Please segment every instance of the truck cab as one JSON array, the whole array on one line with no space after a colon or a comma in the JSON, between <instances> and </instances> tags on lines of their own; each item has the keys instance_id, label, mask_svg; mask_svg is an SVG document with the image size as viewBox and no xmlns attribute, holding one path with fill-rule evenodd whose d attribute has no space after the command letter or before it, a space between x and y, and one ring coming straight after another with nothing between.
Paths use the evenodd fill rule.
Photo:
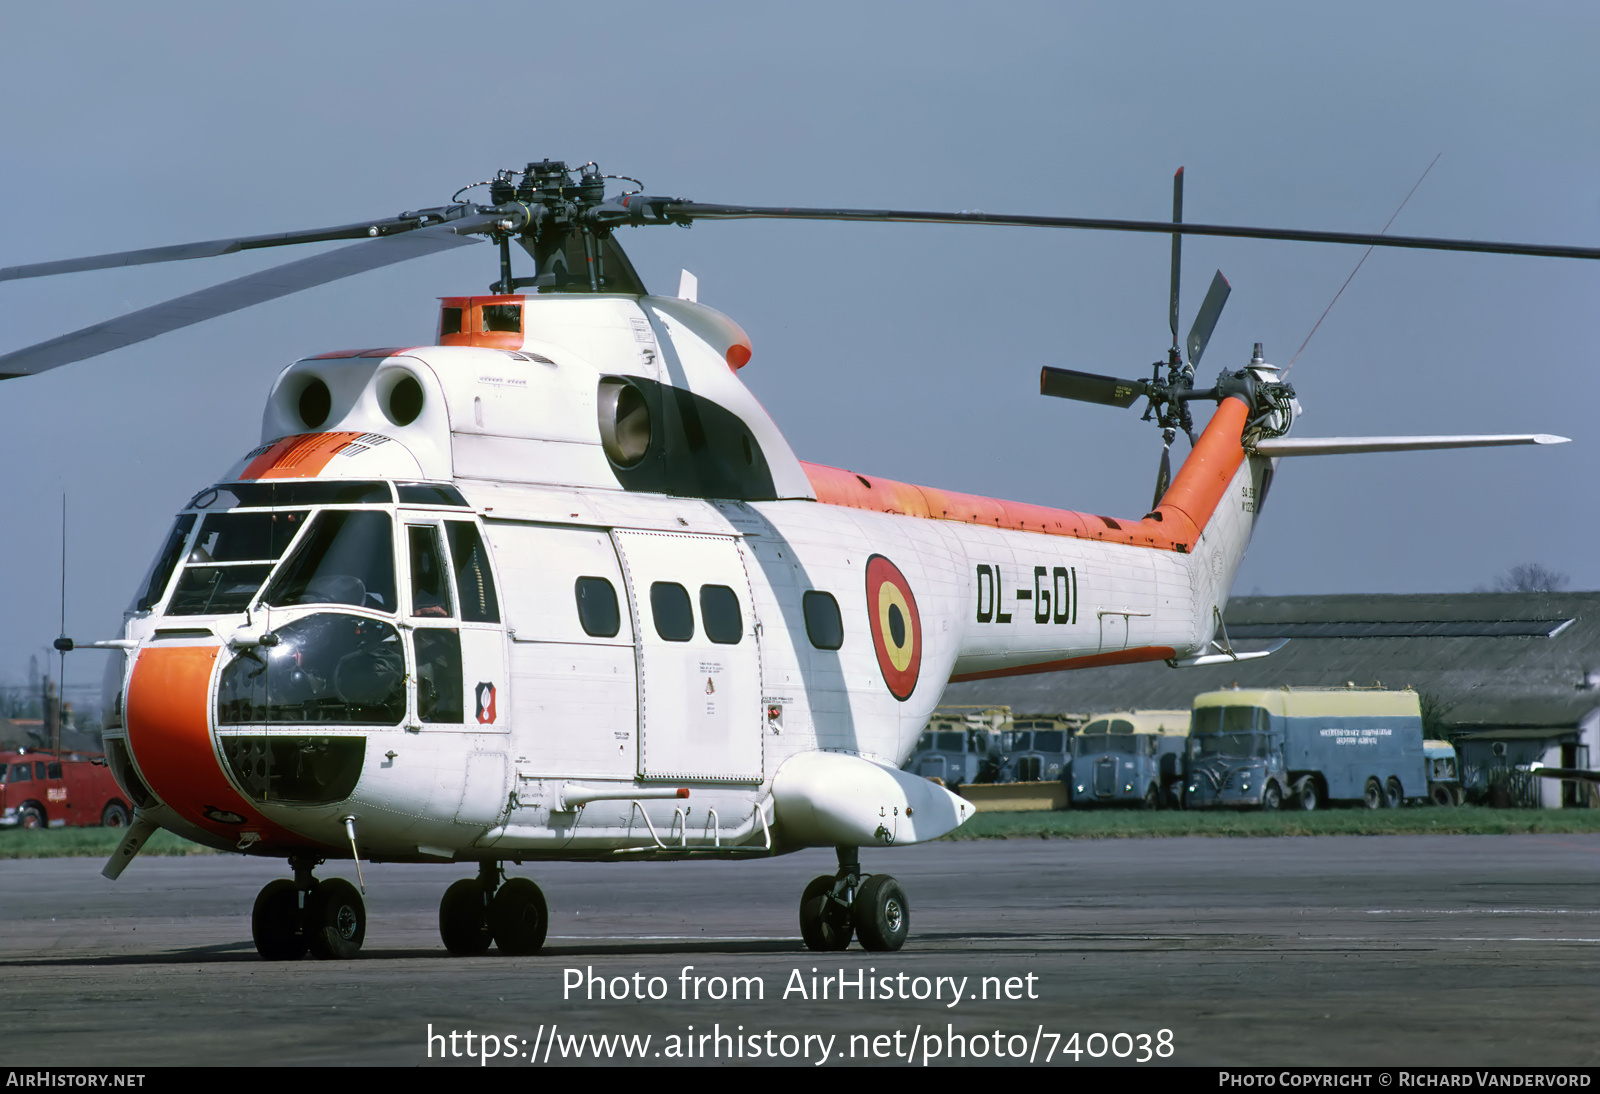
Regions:
<instances>
[{"instance_id":1,"label":"truck cab","mask_svg":"<svg viewBox=\"0 0 1600 1094\"><path fill-rule=\"evenodd\" d=\"M1095 715L1072 740L1069 785L1071 804L1079 807L1108 804L1140 806L1151 809L1180 804L1174 792L1181 780L1183 743L1189 729L1190 712L1182 710L1152 710Z\"/></svg>"},{"instance_id":2,"label":"truck cab","mask_svg":"<svg viewBox=\"0 0 1600 1094\"><path fill-rule=\"evenodd\" d=\"M1072 725L1070 719L1059 717L1035 717L1013 721L1011 729L1001 734L1000 746L1002 757L997 781L1004 783L1029 782L1050 782L1067 777L1071 764L1070 742Z\"/></svg>"},{"instance_id":3,"label":"truck cab","mask_svg":"<svg viewBox=\"0 0 1600 1094\"><path fill-rule=\"evenodd\" d=\"M969 783L993 783L997 778L1000 758L999 741L1000 733L975 716L959 717L933 717L918 739L916 749L901 769L925 778L933 779L952 790Z\"/></svg>"}]
</instances>

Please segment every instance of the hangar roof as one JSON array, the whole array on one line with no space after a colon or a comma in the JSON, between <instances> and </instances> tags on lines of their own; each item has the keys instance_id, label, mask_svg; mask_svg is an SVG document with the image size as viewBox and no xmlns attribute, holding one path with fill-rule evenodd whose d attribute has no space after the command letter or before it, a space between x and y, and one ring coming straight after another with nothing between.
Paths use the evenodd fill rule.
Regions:
<instances>
[{"instance_id":1,"label":"hangar roof","mask_svg":"<svg viewBox=\"0 0 1600 1094\"><path fill-rule=\"evenodd\" d=\"M1188 707L1199 692L1229 687L1410 686L1423 693L1425 717L1432 710L1441 727L1457 733L1479 727L1572 727L1600 705L1600 592L1534 594L1503 593L1241 597L1231 599L1223 619L1238 650L1261 649L1275 636L1292 639L1280 652L1258 660L1174 671L1160 662L949 684L945 704L1008 705L1015 711L1076 711Z\"/></svg>"}]
</instances>

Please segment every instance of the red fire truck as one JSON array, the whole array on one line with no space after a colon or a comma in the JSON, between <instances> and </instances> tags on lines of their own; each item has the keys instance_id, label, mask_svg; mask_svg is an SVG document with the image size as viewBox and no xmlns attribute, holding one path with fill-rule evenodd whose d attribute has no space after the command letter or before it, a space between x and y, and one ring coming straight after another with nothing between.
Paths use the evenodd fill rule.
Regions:
<instances>
[{"instance_id":1,"label":"red fire truck","mask_svg":"<svg viewBox=\"0 0 1600 1094\"><path fill-rule=\"evenodd\" d=\"M16 751L0 751L0 827L25 828L102 825L114 828L125 827L131 820L131 810L100 754L70 752L58 757L54 752L40 749L23 749Z\"/></svg>"}]
</instances>

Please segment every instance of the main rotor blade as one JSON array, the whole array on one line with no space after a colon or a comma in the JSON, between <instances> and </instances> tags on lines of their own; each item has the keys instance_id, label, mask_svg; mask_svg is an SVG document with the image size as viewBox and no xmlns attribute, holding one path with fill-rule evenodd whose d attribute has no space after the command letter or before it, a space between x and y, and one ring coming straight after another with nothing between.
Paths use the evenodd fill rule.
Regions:
<instances>
[{"instance_id":1,"label":"main rotor blade","mask_svg":"<svg viewBox=\"0 0 1600 1094\"><path fill-rule=\"evenodd\" d=\"M285 245L387 236L416 229L422 222L416 215L335 227L206 241L0 268L0 281L38 277L74 272L212 257L248 250Z\"/></svg>"},{"instance_id":2,"label":"main rotor blade","mask_svg":"<svg viewBox=\"0 0 1600 1094\"><path fill-rule=\"evenodd\" d=\"M1041 371L1041 394L1056 397L1126 408L1146 392L1147 384L1143 381L1127 380L1046 366Z\"/></svg>"},{"instance_id":3,"label":"main rotor blade","mask_svg":"<svg viewBox=\"0 0 1600 1094\"><path fill-rule=\"evenodd\" d=\"M500 217L478 216L393 236L370 240L272 268L217 285L0 356L0 379L36 374L68 363L86 359L215 317L353 275L479 241L471 232L481 231Z\"/></svg>"},{"instance_id":4,"label":"main rotor blade","mask_svg":"<svg viewBox=\"0 0 1600 1094\"><path fill-rule=\"evenodd\" d=\"M1179 298L1182 235L1175 231L1172 236L1170 305L1169 316L1174 349L1178 348ZM1174 175L1174 191L1172 220L1175 225L1182 223L1182 203L1184 168L1180 167Z\"/></svg>"},{"instance_id":5,"label":"main rotor blade","mask_svg":"<svg viewBox=\"0 0 1600 1094\"><path fill-rule=\"evenodd\" d=\"M1231 290L1230 286L1219 270L1215 274L1187 340L1188 360L1191 368L1197 367Z\"/></svg>"},{"instance_id":6,"label":"main rotor blade","mask_svg":"<svg viewBox=\"0 0 1600 1094\"><path fill-rule=\"evenodd\" d=\"M661 219L683 222L698 220L779 219L961 224L985 224L1245 238L1403 248L1600 260L1600 247L1582 247L1335 232L1113 219L994 214L973 211L953 213L922 211L740 206L681 201L665 201L653 204L652 209Z\"/></svg>"}]
</instances>

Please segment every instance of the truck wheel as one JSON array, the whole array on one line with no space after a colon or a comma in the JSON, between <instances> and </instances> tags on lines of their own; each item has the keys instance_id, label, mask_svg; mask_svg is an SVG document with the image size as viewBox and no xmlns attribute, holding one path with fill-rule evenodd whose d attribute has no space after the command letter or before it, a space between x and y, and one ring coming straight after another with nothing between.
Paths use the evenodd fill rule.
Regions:
<instances>
[{"instance_id":1,"label":"truck wheel","mask_svg":"<svg viewBox=\"0 0 1600 1094\"><path fill-rule=\"evenodd\" d=\"M106 805L102 813L101 823L105 828L119 829L126 828L130 821L130 815L126 807L119 802L111 802Z\"/></svg>"},{"instance_id":2,"label":"truck wheel","mask_svg":"<svg viewBox=\"0 0 1600 1094\"><path fill-rule=\"evenodd\" d=\"M34 830L46 827L46 820L43 812L37 805L29 803L20 808L18 814L18 828Z\"/></svg>"},{"instance_id":3,"label":"truck wheel","mask_svg":"<svg viewBox=\"0 0 1600 1094\"><path fill-rule=\"evenodd\" d=\"M1383 791L1378 782L1375 778L1370 778L1365 785L1363 797L1363 805L1369 810L1376 810L1382 808L1384 803Z\"/></svg>"},{"instance_id":4,"label":"truck wheel","mask_svg":"<svg viewBox=\"0 0 1600 1094\"><path fill-rule=\"evenodd\" d=\"M1276 783L1269 782L1263 790L1261 805L1262 810L1266 812L1275 812L1279 810L1282 804L1281 793Z\"/></svg>"},{"instance_id":5,"label":"truck wheel","mask_svg":"<svg viewBox=\"0 0 1600 1094\"><path fill-rule=\"evenodd\" d=\"M1161 805L1159 793L1156 787L1153 785L1147 789L1142 802L1142 809L1149 811L1153 811L1159 809Z\"/></svg>"},{"instance_id":6,"label":"truck wheel","mask_svg":"<svg viewBox=\"0 0 1600 1094\"><path fill-rule=\"evenodd\" d=\"M1449 787L1443 784L1435 784L1430 791L1430 799L1435 806L1446 807L1455 805L1454 796Z\"/></svg>"},{"instance_id":7,"label":"truck wheel","mask_svg":"<svg viewBox=\"0 0 1600 1094\"><path fill-rule=\"evenodd\" d=\"M1386 783L1384 794L1384 805L1388 808L1400 808L1404 800L1401 784L1396 777L1391 776Z\"/></svg>"},{"instance_id":8,"label":"truck wheel","mask_svg":"<svg viewBox=\"0 0 1600 1094\"><path fill-rule=\"evenodd\" d=\"M1315 811L1320 804L1318 788L1315 778L1307 776L1296 783L1294 790L1294 802L1300 810L1307 812Z\"/></svg>"},{"instance_id":9,"label":"truck wheel","mask_svg":"<svg viewBox=\"0 0 1600 1094\"><path fill-rule=\"evenodd\" d=\"M1459 807L1465 804L1466 798L1464 788L1455 785L1451 790L1454 805Z\"/></svg>"}]
</instances>

